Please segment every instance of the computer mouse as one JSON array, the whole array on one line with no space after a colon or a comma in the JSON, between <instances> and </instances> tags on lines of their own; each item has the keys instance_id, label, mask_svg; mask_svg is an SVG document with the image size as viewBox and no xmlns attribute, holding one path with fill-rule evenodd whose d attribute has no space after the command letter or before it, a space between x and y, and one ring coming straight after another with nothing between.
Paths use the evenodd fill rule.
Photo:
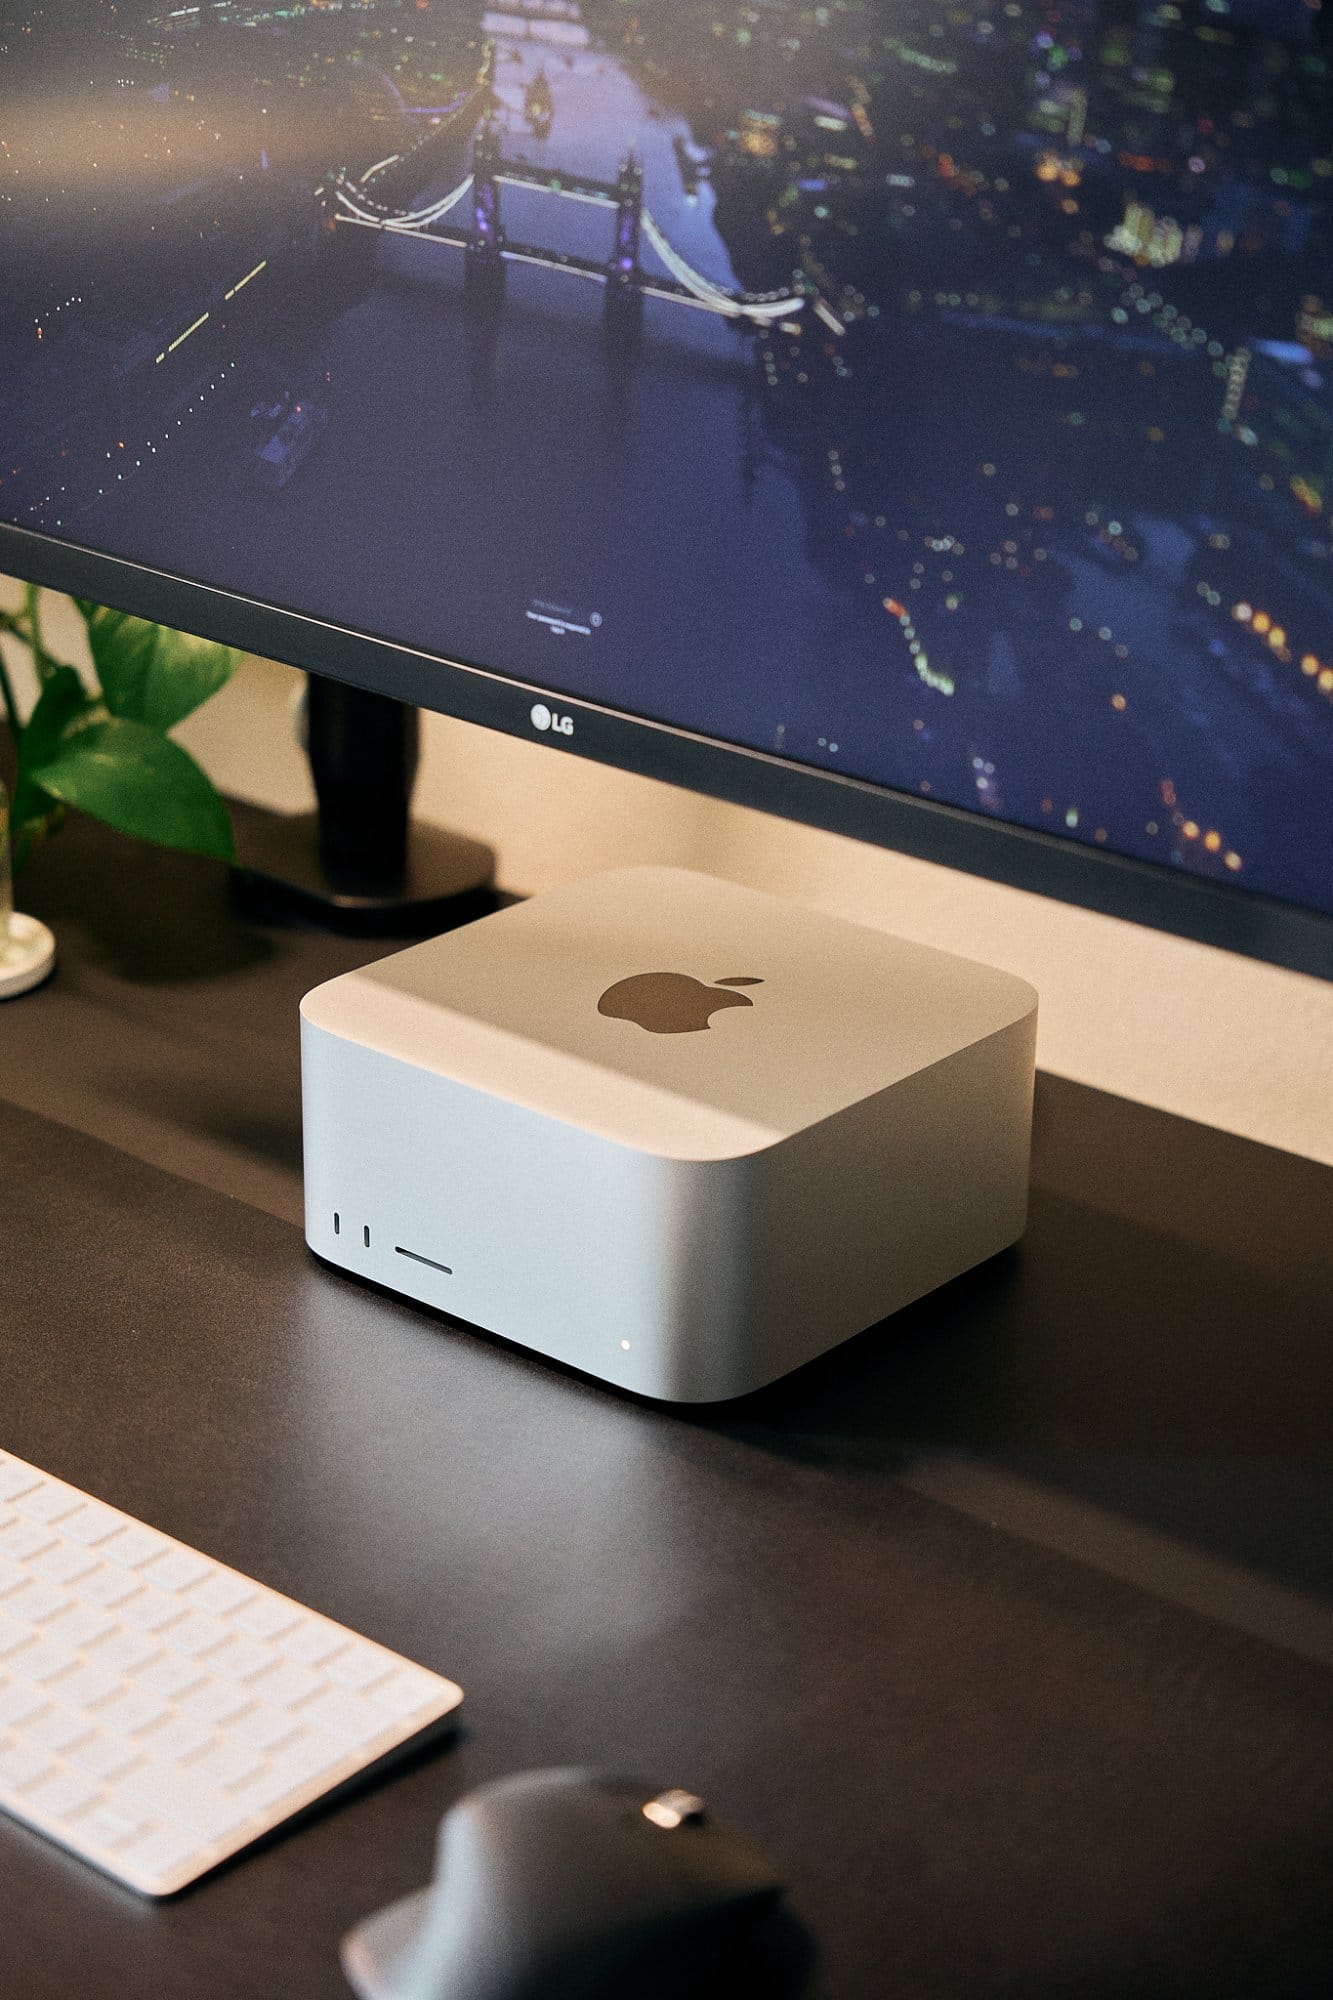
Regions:
<instances>
[{"instance_id":1,"label":"computer mouse","mask_svg":"<svg viewBox=\"0 0 1333 2000\"><path fill-rule=\"evenodd\" d=\"M809 1955L804 1933L778 1907L783 1885L769 1861L746 1837L688 1792L580 1769L551 1769L515 1775L478 1789L452 1808L440 1825L434 1881L428 1888L379 1912L350 1933L342 1945L343 1969L360 2000L625 2000L681 2000L745 1993L794 1995L801 1989Z\"/></svg>"}]
</instances>

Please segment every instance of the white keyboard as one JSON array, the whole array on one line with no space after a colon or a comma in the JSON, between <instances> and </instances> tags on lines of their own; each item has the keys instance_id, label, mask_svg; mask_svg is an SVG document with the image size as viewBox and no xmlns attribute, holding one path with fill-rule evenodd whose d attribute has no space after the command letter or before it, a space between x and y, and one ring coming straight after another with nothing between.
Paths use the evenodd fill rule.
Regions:
<instances>
[{"instance_id":1,"label":"white keyboard","mask_svg":"<svg viewBox=\"0 0 1333 2000\"><path fill-rule=\"evenodd\" d=\"M341 1785L438 1730L463 1699L460 1688L6 1453L0 1452L0 1808L143 1894L170 1895Z\"/></svg>"}]
</instances>

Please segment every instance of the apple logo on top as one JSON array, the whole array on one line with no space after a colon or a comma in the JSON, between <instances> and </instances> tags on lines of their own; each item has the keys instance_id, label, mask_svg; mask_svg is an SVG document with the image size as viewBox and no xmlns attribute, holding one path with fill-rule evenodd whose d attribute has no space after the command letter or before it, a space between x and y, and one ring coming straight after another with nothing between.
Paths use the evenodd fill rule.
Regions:
<instances>
[{"instance_id":1,"label":"apple logo on top","mask_svg":"<svg viewBox=\"0 0 1333 2000\"><path fill-rule=\"evenodd\" d=\"M736 976L721 979L710 986L689 975L673 972L655 972L632 975L615 983L600 996L597 1009L602 1016L630 1021L653 1034L678 1034L708 1030L712 1015L724 1009L753 1006L753 1001L737 988L763 984L758 977Z\"/></svg>"}]
</instances>

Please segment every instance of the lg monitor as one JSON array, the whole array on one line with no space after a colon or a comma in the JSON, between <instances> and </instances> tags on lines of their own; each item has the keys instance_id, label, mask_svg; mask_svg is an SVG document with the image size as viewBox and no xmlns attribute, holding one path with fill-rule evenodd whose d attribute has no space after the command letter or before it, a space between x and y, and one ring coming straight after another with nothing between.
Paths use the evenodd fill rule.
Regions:
<instances>
[{"instance_id":1,"label":"lg monitor","mask_svg":"<svg viewBox=\"0 0 1333 2000\"><path fill-rule=\"evenodd\" d=\"M1333 16L1300 0L581 0L201 0L0 0L0 568L289 661L340 681L1311 971L1333 972Z\"/></svg>"}]
</instances>

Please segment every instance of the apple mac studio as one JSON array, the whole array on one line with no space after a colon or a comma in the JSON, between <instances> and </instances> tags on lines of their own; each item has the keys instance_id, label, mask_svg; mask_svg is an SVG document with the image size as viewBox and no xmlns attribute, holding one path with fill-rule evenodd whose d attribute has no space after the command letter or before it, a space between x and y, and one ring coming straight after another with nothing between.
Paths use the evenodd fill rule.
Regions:
<instances>
[{"instance_id":1,"label":"apple mac studio","mask_svg":"<svg viewBox=\"0 0 1333 2000\"><path fill-rule=\"evenodd\" d=\"M1015 1242L1025 1225L1037 1002L1032 988L1010 975L687 870L632 867L566 886L320 986L302 1002L306 1233L313 1251L343 1268L625 1389L667 1401L701 1404L737 1396L771 1381Z\"/></svg>"}]
</instances>

